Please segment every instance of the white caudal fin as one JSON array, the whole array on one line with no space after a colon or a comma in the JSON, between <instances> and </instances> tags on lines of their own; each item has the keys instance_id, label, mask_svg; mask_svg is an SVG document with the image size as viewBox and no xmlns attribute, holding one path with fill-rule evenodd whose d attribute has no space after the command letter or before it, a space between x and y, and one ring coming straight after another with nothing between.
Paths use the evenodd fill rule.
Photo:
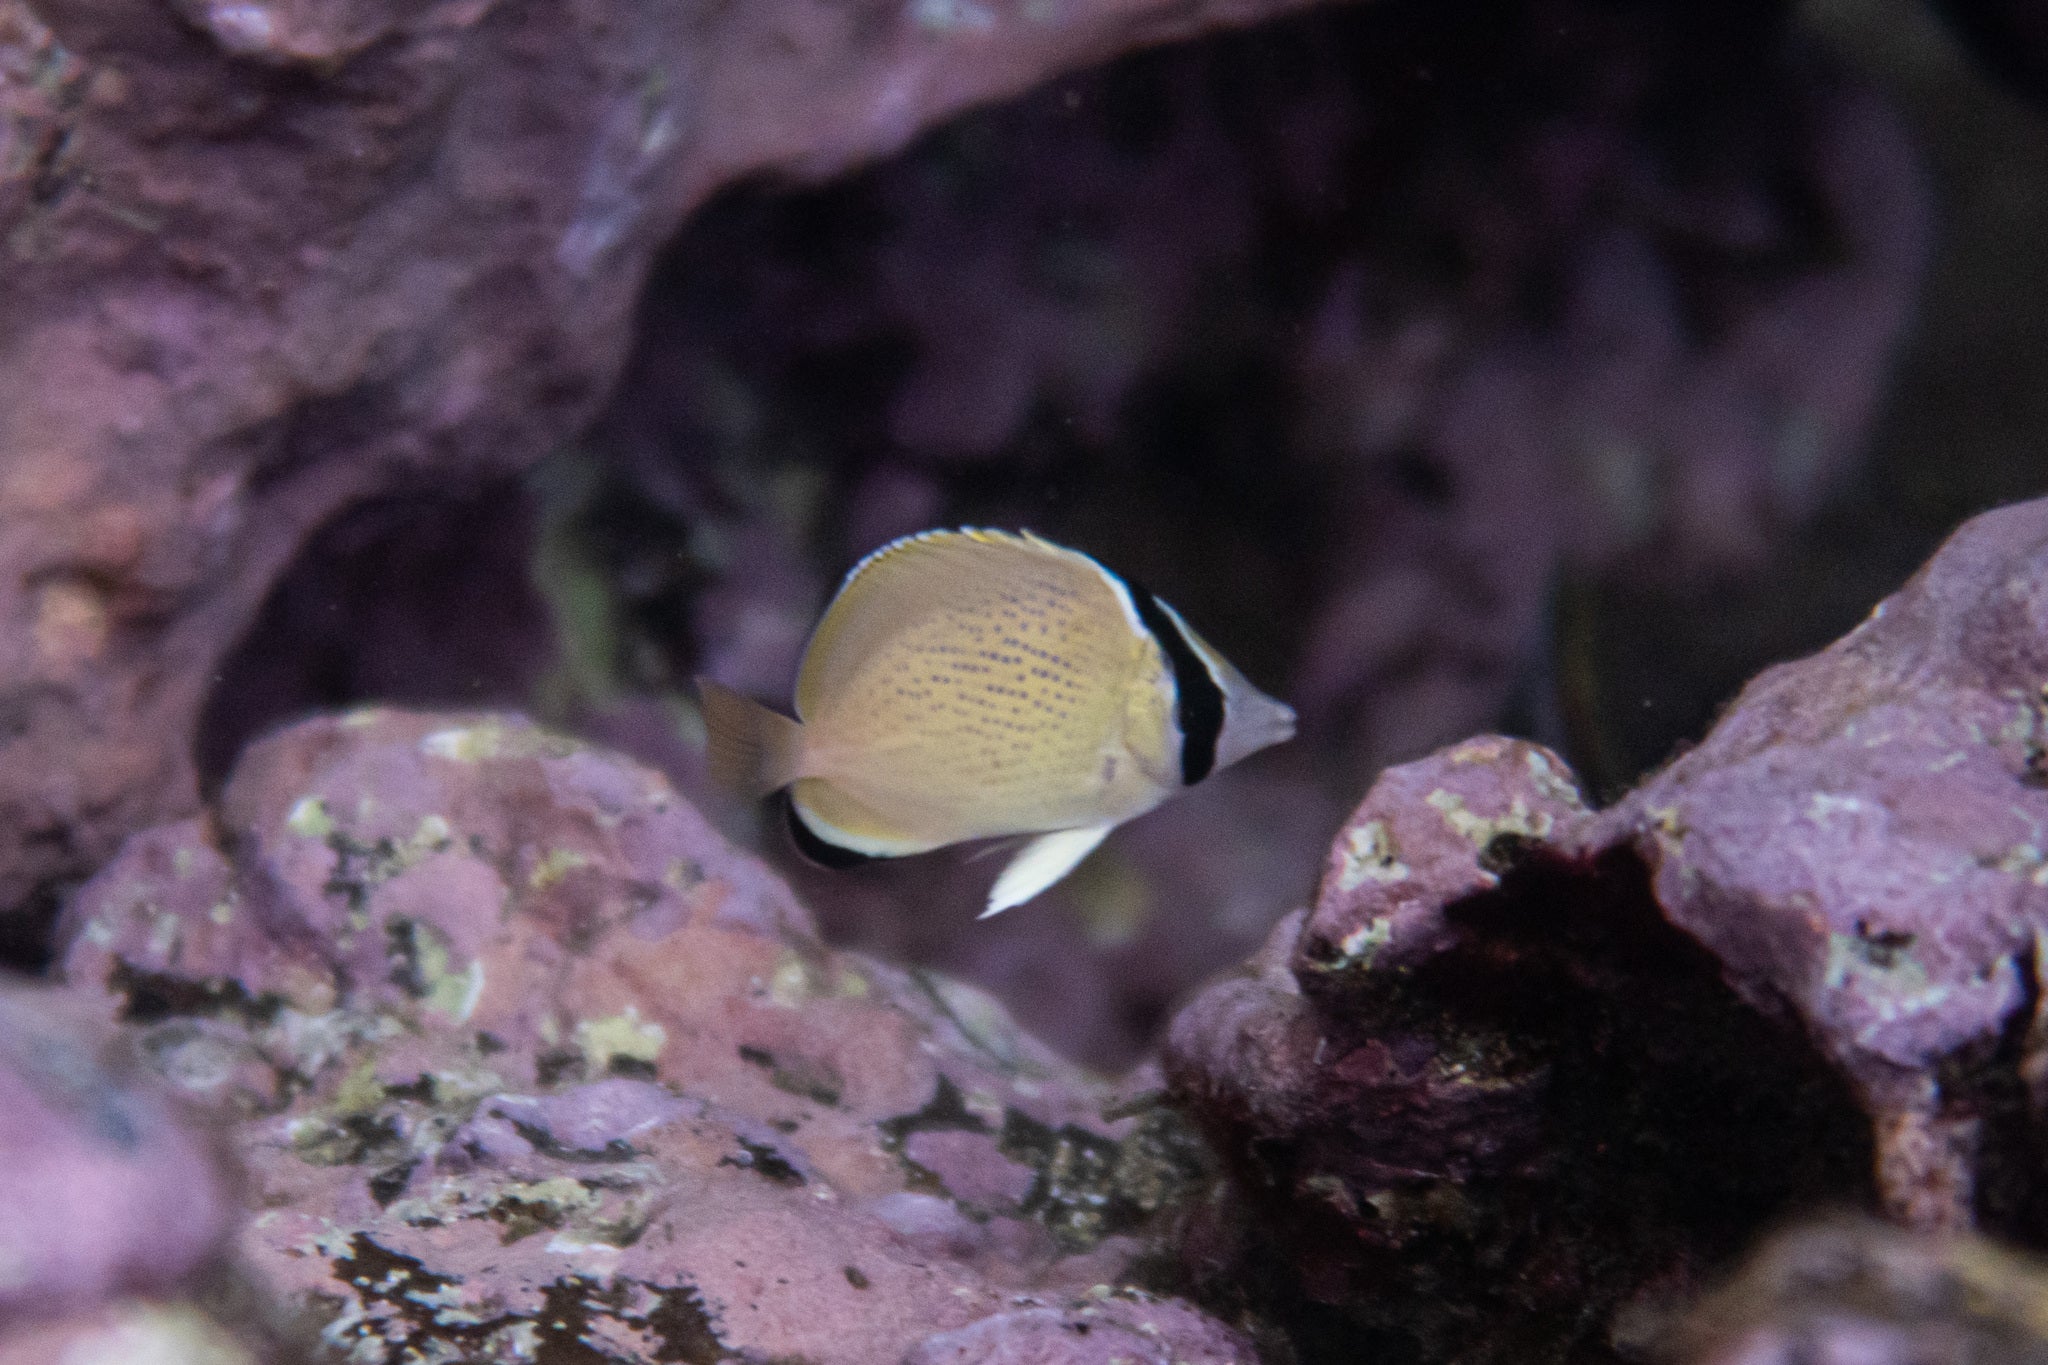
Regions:
<instances>
[{"instance_id":1,"label":"white caudal fin","mask_svg":"<svg viewBox=\"0 0 2048 1365\"><path fill-rule=\"evenodd\" d=\"M985 919L1034 898L1063 878L1100 844L1114 826L1107 824L1052 832L1034 838L1021 849L1000 874L991 891L987 908L979 918Z\"/></svg>"}]
</instances>

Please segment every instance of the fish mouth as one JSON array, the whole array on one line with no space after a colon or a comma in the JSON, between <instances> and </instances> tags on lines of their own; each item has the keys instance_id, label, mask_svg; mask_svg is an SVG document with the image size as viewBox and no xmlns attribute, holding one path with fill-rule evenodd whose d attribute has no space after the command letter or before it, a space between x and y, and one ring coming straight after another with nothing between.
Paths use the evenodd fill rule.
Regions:
<instances>
[{"instance_id":1,"label":"fish mouth","mask_svg":"<svg viewBox=\"0 0 2048 1365\"><path fill-rule=\"evenodd\" d=\"M1297 731L1297 719L1293 710L1282 705L1276 714L1267 721L1257 747L1263 748L1293 740Z\"/></svg>"}]
</instances>

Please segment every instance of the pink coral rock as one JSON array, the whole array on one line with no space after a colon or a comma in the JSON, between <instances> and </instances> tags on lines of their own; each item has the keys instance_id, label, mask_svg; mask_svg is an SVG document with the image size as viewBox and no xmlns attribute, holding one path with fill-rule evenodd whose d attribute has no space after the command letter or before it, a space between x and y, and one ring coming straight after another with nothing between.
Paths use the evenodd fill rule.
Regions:
<instances>
[{"instance_id":1,"label":"pink coral rock","mask_svg":"<svg viewBox=\"0 0 2048 1365\"><path fill-rule=\"evenodd\" d=\"M2048 1293L2048 1269L2036 1259L1979 1238L1916 1236L1873 1222L1838 1217L1774 1235L1745 1260L1738 1274L1673 1324L1646 1323L1645 1341L1659 1357L1699 1365L1792 1365L1796 1362L1855 1362L1859 1365L2028 1365L2048 1357L2048 1336L2037 1307Z\"/></svg>"},{"instance_id":2,"label":"pink coral rock","mask_svg":"<svg viewBox=\"0 0 2048 1365\"><path fill-rule=\"evenodd\" d=\"M221 1119L250 1182L239 1255L253 1273L298 1303L321 1306L327 1341L352 1359L797 1360L894 1365L921 1342L1030 1307L1150 1340L1145 1321L1217 1359L1250 1357L1222 1327L1175 1303L1078 1303L1093 1285L1115 1285L1149 1225L1200 1173L1199 1151L1166 1111L1086 1078L1016 1029L988 998L951 982L826 949L784 884L725 842L654 773L507 717L370 711L302 724L253 748L223 794L217 817L139 835L74 903L64 967L74 995L115 1017L161 1072Z\"/></svg>"},{"instance_id":3,"label":"pink coral rock","mask_svg":"<svg viewBox=\"0 0 2048 1365\"><path fill-rule=\"evenodd\" d=\"M262 0L0 1L0 223L11 261L0 287L0 450L0 906L43 882L90 871L133 829L197 805L191 736L210 681L286 564L318 527L374 496L465 489L524 468L587 423L620 368L649 264L690 211L723 186L754 174L814 179L897 149L923 128L973 103L1015 94L1062 69L1287 9L1289 0L1073 0L940 0L856 9L772 0L740 6L593 3L569 15L486 0Z\"/></svg>"},{"instance_id":4,"label":"pink coral rock","mask_svg":"<svg viewBox=\"0 0 2048 1365\"><path fill-rule=\"evenodd\" d=\"M2042 832L2048 824L2048 499L1987 513L1964 526L1911 582L1829 650L1759 676L1703 742L1607 812L1587 811L1562 763L1539 747L1505 739L1472 740L1384 774L1336 840L1314 909L1286 920L1244 972L1210 988L1175 1019L1166 1056L1172 1083L1225 1152L1250 1219L1237 1254L1252 1276L1270 1273L1276 1248L1292 1268L1273 1292L1340 1307L1354 1330L1389 1332L1436 1352L1504 1360L1532 1339L1576 1351L1647 1303L1683 1292L1767 1225L1801 1209L1857 1203L1924 1230L1982 1227L2037 1237L2045 1183L2035 1135L2044 1113L2036 946L2048 923Z\"/></svg>"},{"instance_id":5,"label":"pink coral rock","mask_svg":"<svg viewBox=\"0 0 2048 1365\"><path fill-rule=\"evenodd\" d=\"M903 1365L1252 1365L1257 1358L1245 1338L1180 1304L1129 1293L1091 1295L1085 1303L1063 1310L1039 1305L1014 1308L966 1327L928 1337L905 1355Z\"/></svg>"},{"instance_id":6,"label":"pink coral rock","mask_svg":"<svg viewBox=\"0 0 2048 1365\"><path fill-rule=\"evenodd\" d=\"M10 985L0 988L0 1330L21 1319L84 1310L117 1293L168 1289L190 1279L216 1257L232 1226L232 1196L215 1154L162 1096L109 1068L102 1054L110 1042L74 1002L49 989Z\"/></svg>"}]
</instances>

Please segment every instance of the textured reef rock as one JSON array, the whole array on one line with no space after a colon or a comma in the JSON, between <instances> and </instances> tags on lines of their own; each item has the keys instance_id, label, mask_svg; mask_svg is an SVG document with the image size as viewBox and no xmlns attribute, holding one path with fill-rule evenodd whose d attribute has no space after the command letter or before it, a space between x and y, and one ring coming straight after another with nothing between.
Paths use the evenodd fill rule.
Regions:
<instances>
[{"instance_id":1,"label":"textured reef rock","mask_svg":"<svg viewBox=\"0 0 2048 1365\"><path fill-rule=\"evenodd\" d=\"M152 1068L219 1121L249 1186L237 1256L253 1278L318 1313L327 1342L351 1359L884 1363L977 1361L1249 1363L1251 1349L1233 1330L1124 1278L1151 1225L1201 1175L1200 1147L1155 1098L1090 1082L1016 1029L987 996L949 981L826 950L783 882L726 843L654 773L508 718L369 711L301 724L250 749L211 816L143 831L80 892L63 922L70 996L117 1023Z\"/></svg>"},{"instance_id":2,"label":"textured reef rock","mask_svg":"<svg viewBox=\"0 0 2048 1365\"><path fill-rule=\"evenodd\" d=\"M2048 1298L2048 1266L1978 1239L1914 1237L1879 1224L1837 1220L1776 1236L1748 1260L1738 1276L1685 1316L1675 1330L1647 1334L1659 1358L1683 1360L1690 1365L1792 1365L1796 1362L1855 1361L1862 1365L2030 1365L2048 1359L2048 1326L2040 1307Z\"/></svg>"},{"instance_id":3,"label":"textured reef rock","mask_svg":"<svg viewBox=\"0 0 2048 1365\"><path fill-rule=\"evenodd\" d=\"M163 1100L122 1080L100 1056L107 1042L75 1005L49 989L9 985L0 991L0 1191L0 1322L23 1315L75 1309L116 1293L164 1288L193 1274L211 1258L229 1230L229 1189L212 1153L189 1133Z\"/></svg>"},{"instance_id":4,"label":"textured reef rock","mask_svg":"<svg viewBox=\"0 0 2048 1365\"><path fill-rule=\"evenodd\" d=\"M1211 1266L1289 1261L1301 1278L1283 1287L1350 1333L1387 1334L1438 1358L1529 1359L1595 1348L1629 1311L1686 1291L1771 1222L1815 1205L1861 1204L1925 1230L1971 1226L2039 1237L2043 1072L2036 943L2048 923L2048 721L2048 500L1979 516L1859 629L1815 657L1761 674L1704 742L1609 811L1588 812L1556 757L1518 740L1475 739L1383 775L1337 840L1314 909L1287 918L1248 970L1199 996L1173 1023L1167 1062L1173 1085L1215 1138L1259 1227L1211 1229Z\"/></svg>"},{"instance_id":5,"label":"textured reef rock","mask_svg":"<svg viewBox=\"0 0 2048 1365\"><path fill-rule=\"evenodd\" d=\"M898 147L922 127L973 102L1017 93L1056 70L1283 9L1287 0L1146 1L932 0L860 11L811 3L519 6L488 0L284 2L4 0L0 13L0 452L0 902L98 864L129 829L195 804L190 739L214 669L310 531L370 494L431 491L522 468L587 420L618 369L647 264L692 207L720 185L756 172L815 178Z\"/></svg>"},{"instance_id":6,"label":"textured reef rock","mask_svg":"<svg viewBox=\"0 0 2048 1365\"><path fill-rule=\"evenodd\" d=\"M246 1365L251 1350L199 1308L175 1300L214 1271L235 1218L230 1182L215 1152L186 1126L184 1116L117 1062L111 1033L77 1002L47 988L0 984L0 1363L145 1357L186 1365Z\"/></svg>"},{"instance_id":7,"label":"textured reef rock","mask_svg":"<svg viewBox=\"0 0 2048 1365\"><path fill-rule=\"evenodd\" d=\"M1815 658L1769 670L1752 683L1708 739L1581 834L1580 848L1631 847L1672 922L1719 959L1731 984L1754 1008L1796 1016L1875 1121L1879 1189L1889 1211L1916 1226L1965 1226L1975 1213L1997 1226L2026 1227L2035 1210L2013 1203L2039 1184L2032 1126L2044 1112L2037 945L2048 919L2048 503L2034 501L1968 522L1918 576L1851 634Z\"/></svg>"}]
</instances>

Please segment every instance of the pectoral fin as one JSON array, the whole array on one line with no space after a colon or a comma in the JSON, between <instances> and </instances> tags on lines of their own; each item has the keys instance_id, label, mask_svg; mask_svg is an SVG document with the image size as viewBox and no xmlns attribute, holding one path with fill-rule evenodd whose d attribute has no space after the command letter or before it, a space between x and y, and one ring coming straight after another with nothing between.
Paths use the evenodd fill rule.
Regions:
<instances>
[{"instance_id":1,"label":"pectoral fin","mask_svg":"<svg viewBox=\"0 0 2048 1365\"><path fill-rule=\"evenodd\" d=\"M1114 826L1107 824L1057 831L1034 838L1021 849L1000 874L991 891L987 908L979 918L984 919L1030 900L1062 879L1100 844Z\"/></svg>"}]
</instances>

